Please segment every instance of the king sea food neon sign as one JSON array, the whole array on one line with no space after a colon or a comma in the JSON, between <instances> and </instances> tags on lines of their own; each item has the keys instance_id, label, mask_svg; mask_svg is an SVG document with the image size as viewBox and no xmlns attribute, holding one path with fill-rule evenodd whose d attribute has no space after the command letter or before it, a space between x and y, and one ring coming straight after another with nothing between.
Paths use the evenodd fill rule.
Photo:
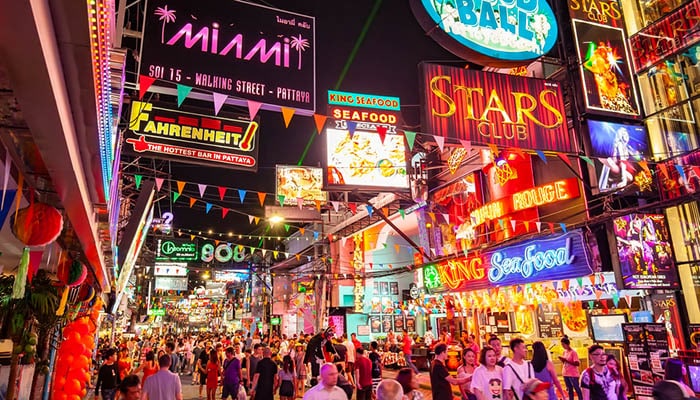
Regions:
<instances>
[{"instance_id":1,"label":"king sea food neon sign","mask_svg":"<svg viewBox=\"0 0 700 400\"><path fill-rule=\"evenodd\" d=\"M492 286L504 286L585 276L591 274L592 270L583 235L579 230L545 239L533 240L505 247L478 255L457 258L425 266L423 270L425 288L432 293L447 291L457 291L482 289Z\"/></svg>"},{"instance_id":2,"label":"king sea food neon sign","mask_svg":"<svg viewBox=\"0 0 700 400\"><path fill-rule=\"evenodd\" d=\"M549 52L555 44L558 34L558 27L554 13L546 0L411 0L412 9L423 28L441 45L451 52L463 58L483 65L498 66L507 66L522 65Z\"/></svg>"}]
</instances>

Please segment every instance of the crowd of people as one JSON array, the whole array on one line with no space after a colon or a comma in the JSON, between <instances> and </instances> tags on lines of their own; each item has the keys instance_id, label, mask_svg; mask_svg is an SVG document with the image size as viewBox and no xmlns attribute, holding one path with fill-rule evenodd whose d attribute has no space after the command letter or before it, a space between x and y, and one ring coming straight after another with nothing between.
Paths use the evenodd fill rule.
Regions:
<instances>
[{"instance_id":1,"label":"crowd of people","mask_svg":"<svg viewBox=\"0 0 700 400\"><path fill-rule=\"evenodd\" d=\"M136 338L111 343L101 340L96 362L95 397L107 400L118 398L147 400L182 399L181 375L192 375L192 385L199 385L199 398L272 400L276 395L281 400L333 400L340 399L375 400L423 400L418 381L420 371L412 364L411 353L412 338L405 331L396 344L404 354L406 367L399 370L395 379L384 379L382 357L392 342L362 344L353 333L349 338L344 334L336 338L332 328L314 335L301 334L288 338L284 336L262 336L257 334L212 335ZM588 347L589 367L581 371L581 360L566 336L560 340L564 353L557 357L561 363L565 389L543 343L534 341L530 360L525 342L518 337L509 342L509 357L505 355L499 338L492 335L481 349L468 334L462 338L462 359L456 375L450 373L446 365L448 343L455 343L442 336L431 344L434 354L429 376L433 400L454 400L453 386L459 390L461 400L544 400L627 400L628 384L622 375L619 362L599 344ZM680 400L694 396L692 391L684 382L686 372L679 360L671 359L666 362L666 381L659 382L657 390L663 400ZM670 396L677 388L683 397Z\"/></svg>"}]
</instances>

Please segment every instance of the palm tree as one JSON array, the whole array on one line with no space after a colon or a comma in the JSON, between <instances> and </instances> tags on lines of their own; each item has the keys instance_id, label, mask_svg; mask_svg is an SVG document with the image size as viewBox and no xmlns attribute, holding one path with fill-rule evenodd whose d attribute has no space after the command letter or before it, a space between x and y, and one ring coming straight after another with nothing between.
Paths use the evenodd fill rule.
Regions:
<instances>
[{"instance_id":1,"label":"palm tree","mask_svg":"<svg viewBox=\"0 0 700 400\"><path fill-rule=\"evenodd\" d=\"M297 37L292 37L290 44L290 46L298 51L298 69L301 70L301 53L307 49L310 45L308 40L303 38L301 34Z\"/></svg>"},{"instance_id":2,"label":"palm tree","mask_svg":"<svg viewBox=\"0 0 700 400\"><path fill-rule=\"evenodd\" d=\"M169 10L167 6L161 7L157 7L155 11L155 15L160 17L159 20L164 22L162 24L161 43L164 43L164 29L166 24L170 22L175 22L176 18L175 14L177 10Z\"/></svg>"}]
</instances>

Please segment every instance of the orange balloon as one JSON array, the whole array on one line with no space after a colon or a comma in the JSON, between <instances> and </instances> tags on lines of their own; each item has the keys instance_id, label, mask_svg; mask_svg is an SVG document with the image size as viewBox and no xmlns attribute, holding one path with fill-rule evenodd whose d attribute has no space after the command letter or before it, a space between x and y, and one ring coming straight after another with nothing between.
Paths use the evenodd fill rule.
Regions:
<instances>
[{"instance_id":1,"label":"orange balloon","mask_svg":"<svg viewBox=\"0 0 700 400\"><path fill-rule=\"evenodd\" d=\"M74 395L72 394L78 395L82 390L80 383L80 381L69 376L69 378L66 383L65 388L65 392L70 395Z\"/></svg>"},{"instance_id":2,"label":"orange balloon","mask_svg":"<svg viewBox=\"0 0 700 400\"><path fill-rule=\"evenodd\" d=\"M82 400L82 397L78 394L72 394L74 395L69 395L67 398L67 400Z\"/></svg>"},{"instance_id":3,"label":"orange balloon","mask_svg":"<svg viewBox=\"0 0 700 400\"><path fill-rule=\"evenodd\" d=\"M68 399L68 395L63 391L59 391L61 392L54 392L53 394L53 398L57 400L66 400Z\"/></svg>"},{"instance_id":4,"label":"orange balloon","mask_svg":"<svg viewBox=\"0 0 700 400\"><path fill-rule=\"evenodd\" d=\"M66 383L66 379L64 374L60 374L59 376L58 374L54 383L54 389L57 390L62 390L64 387Z\"/></svg>"}]
</instances>

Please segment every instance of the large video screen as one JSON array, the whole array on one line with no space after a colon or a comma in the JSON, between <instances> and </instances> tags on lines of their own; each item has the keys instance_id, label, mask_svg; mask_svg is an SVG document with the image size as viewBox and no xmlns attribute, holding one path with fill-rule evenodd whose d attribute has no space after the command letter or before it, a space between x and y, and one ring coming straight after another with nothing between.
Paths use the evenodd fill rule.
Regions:
<instances>
[{"instance_id":1,"label":"large video screen","mask_svg":"<svg viewBox=\"0 0 700 400\"><path fill-rule=\"evenodd\" d=\"M648 136L645 126L609 122L605 121L589 120L588 124L592 155L596 157L595 164L599 190L603 192L624 187L634 182L634 177L643 171L638 162L645 160L648 153Z\"/></svg>"},{"instance_id":2,"label":"large video screen","mask_svg":"<svg viewBox=\"0 0 700 400\"><path fill-rule=\"evenodd\" d=\"M327 194L323 190L323 169L318 167L296 166L290 166L276 165L276 193L277 197L284 196L284 204L297 205L297 199L301 198L304 204L312 204L318 201L324 202L327 201Z\"/></svg>"}]
</instances>

